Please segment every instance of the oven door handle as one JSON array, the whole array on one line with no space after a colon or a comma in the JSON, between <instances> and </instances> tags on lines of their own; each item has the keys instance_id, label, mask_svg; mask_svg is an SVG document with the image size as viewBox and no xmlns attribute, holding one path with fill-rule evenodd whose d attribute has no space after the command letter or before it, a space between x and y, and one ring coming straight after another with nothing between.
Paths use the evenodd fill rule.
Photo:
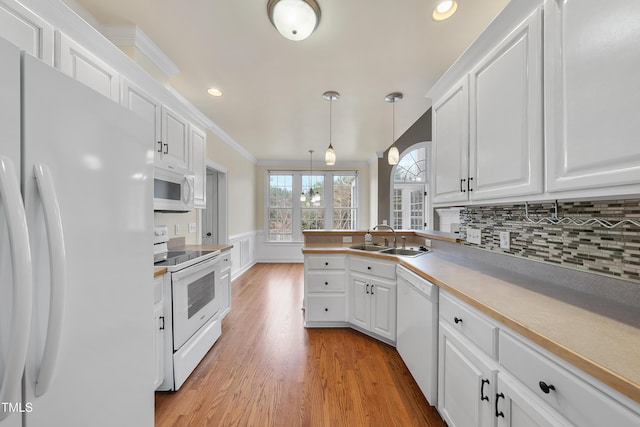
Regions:
<instances>
[{"instance_id":1,"label":"oven door handle","mask_svg":"<svg viewBox=\"0 0 640 427\"><path fill-rule=\"evenodd\" d=\"M218 256L217 255L212 258L202 262L186 268L177 272L172 272L172 280L174 283L192 275L196 275L201 272L205 270L213 270L218 260Z\"/></svg>"}]
</instances>

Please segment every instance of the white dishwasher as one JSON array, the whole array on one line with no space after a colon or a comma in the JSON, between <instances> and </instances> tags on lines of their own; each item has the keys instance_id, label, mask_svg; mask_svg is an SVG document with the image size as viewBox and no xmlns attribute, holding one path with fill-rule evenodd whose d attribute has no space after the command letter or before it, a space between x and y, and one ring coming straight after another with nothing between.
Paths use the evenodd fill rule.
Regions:
<instances>
[{"instance_id":1,"label":"white dishwasher","mask_svg":"<svg viewBox=\"0 0 640 427\"><path fill-rule=\"evenodd\" d=\"M428 401L433 406L437 406L437 379L438 303L439 288L401 265L397 266L397 335L396 348Z\"/></svg>"}]
</instances>

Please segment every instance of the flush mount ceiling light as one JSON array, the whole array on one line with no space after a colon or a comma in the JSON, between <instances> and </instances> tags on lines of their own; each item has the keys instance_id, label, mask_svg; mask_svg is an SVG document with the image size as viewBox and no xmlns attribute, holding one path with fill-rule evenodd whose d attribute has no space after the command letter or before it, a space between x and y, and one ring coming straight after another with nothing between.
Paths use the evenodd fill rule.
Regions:
<instances>
[{"instance_id":1,"label":"flush mount ceiling light","mask_svg":"<svg viewBox=\"0 0 640 427\"><path fill-rule=\"evenodd\" d=\"M207 91L209 95L216 97L220 97L223 95L222 91L216 88L209 88Z\"/></svg>"},{"instance_id":2,"label":"flush mount ceiling light","mask_svg":"<svg viewBox=\"0 0 640 427\"><path fill-rule=\"evenodd\" d=\"M286 38L293 41L298 41L306 39L316 28L320 19L320 8L315 0L269 0L267 6L268 15L275 28Z\"/></svg>"},{"instance_id":3,"label":"flush mount ceiling light","mask_svg":"<svg viewBox=\"0 0 640 427\"><path fill-rule=\"evenodd\" d=\"M435 0L434 3L432 18L437 21L445 20L452 16L456 11L458 6L456 0Z\"/></svg>"},{"instance_id":4,"label":"flush mount ceiling light","mask_svg":"<svg viewBox=\"0 0 640 427\"><path fill-rule=\"evenodd\" d=\"M398 149L395 145L395 103L403 98L403 94L399 92L394 92L389 94L385 97L385 101L392 103L392 145L389 150L388 155L388 165L394 165L398 164L399 160L399 153Z\"/></svg>"},{"instance_id":5,"label":"flush mount ceiling light","mask_svg":"<svg viewBox=\"0 0 640 427\"><path fill-rule=\"evenodd\" d=\"M329 145L325 154L325 161L326 165L330 166L335 165L336 159L336 155L331 141L332 129L332 102L339 99L340 95L337 91L328 91L323 94L323 98L329 102Z\"/></svg>"}]
</instances>

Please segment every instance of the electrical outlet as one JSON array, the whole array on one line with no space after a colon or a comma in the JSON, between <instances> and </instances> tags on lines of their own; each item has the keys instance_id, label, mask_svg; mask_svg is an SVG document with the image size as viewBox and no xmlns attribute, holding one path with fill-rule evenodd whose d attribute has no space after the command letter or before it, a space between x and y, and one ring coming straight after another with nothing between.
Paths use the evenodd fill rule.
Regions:
<instances>
[{"instance_id":1,"label":"electrical outlet","mask_svg":"<svg viewBox=\"0 0 640 427\"><path fill-rule=\"evenodd\" d=\"M196 231L196 223L189 223L188 228L188 232L191 233L195 233Z\"/></svg>"},{"instance_id":2,"label":"electrical outlet","mask_svg":"<svg viewBox=\"0 0 640 427\"><path fill-rule=\"evenodd\" d=\"M352 243L353 239L352 241L352 236L343 236L342 241L343 239L343 243Z\"/></svg>"},{"instance_id":3,"label":"electrical outlet","mask_svg":"<svg viewBox=\"0 0 640 427\"><path fill-rule=\"evenodd\" d=\"M466 233L466 241L469 243L480 245L481 243L481 233L480 229L467 228Z\"/></svg>"},{"instance_id":4,"label":"electrical outlet","mask_svg":"<svg viewBox=\"0 0 640 427\"><path fill-rule=\"evenodd\" d=\"M179 224L175 224L174 231L174 235L180 235L180 226Z\"/></svg>"},{"instance_id":5,"label":"electrical outlet","mask_svg":"<svg viewBox=\"0 0 640 427\"><path fill-rule=\"evenodd\" d=\"M424 246L427 247L431 247L431 240L429 239L424 239Z\"/></svg>"},{"instance_id":6,"label":"electrical outlet","mask_svg":"<svg viewBox=\"0 0 640 427\"><path fill-rule=\"evenodd\" d=\"M505 249L510 249L510 232L508 231L502 231L498 234L500 234L500 248Z\"/></svg>"}]
</instances>

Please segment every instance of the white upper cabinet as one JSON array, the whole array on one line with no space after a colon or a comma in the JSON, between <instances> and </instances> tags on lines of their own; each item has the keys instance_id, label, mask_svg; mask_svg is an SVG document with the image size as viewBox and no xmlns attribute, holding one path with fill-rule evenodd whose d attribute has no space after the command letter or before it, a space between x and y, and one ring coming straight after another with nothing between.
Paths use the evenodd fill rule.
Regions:
<instances>
[{"instance_id":1,"label":"white upper cabinet","mask_svg":"<svg viewBox=\"0 0 640 427\"><path fill-rule=\"evenodd\" d=\"M640 59L640 2L636 0L613 0L605 2L594 0L546 0L545 7L545 104L547 174L547 188L548 192L578 189L588 189L640 183L640 125L638 104ZM626 192L619 188L610 192L618 194Z\"/></svg>"},{"instance_id":2,"label":"white upper cabinet","mask_svg":"<svg viewBox=\"0 0 640 427\"><path fill-rule=\"evenodd\" d=\"M485 55L469 68L463 78L433 104L432 112L433 116L435 203L446 203L496 199L540 193L543 189L542 56L542 12L538 8L522 22L503 34L499 42L490 44Z\"/></svg>"},{"instance_id":3,"label":"white upper cabinet","mask_svg":"<svg viewBox=\"0 0 640 427\"><path fill-rule=\"evenodd\" d=\"M190 156L190 165L189 169L194 172L194 206L197 208L206 208L206 136L205 132L191 125L190 128L190 147L191 151Z\"/></svg>"},{"instance_id":4,"label":"white upper cabinet","mask_svg":"<svg viewBox=\"0 0 640 427\"><path fill-rule=\"evenodd\" d=\"M468 77L466 76L457 84L441 99L433 105L432 111L433 135L434 143L433 166L435 174L435 194L434 203L467 201L468 153L468 146L469 142L468 133L469 128L468 97Z\"/></svg>"},{"instance_id":5,"label":"white upper cabinet","mask_svg":"<svg viewBox=\"0 0 640 427\"><path fill-rule=\"evenodd\" d=\"M37 58L52 66L54 63L54 32L53 27L29 10L16 1L12 0L0 0L0 36Z\"/></svg>"},{"instance_id":6,"label":"white upper cabinet","mask_svg":"<svg viewBox=\"0 0 640 427\"><path fill-rule=\"evenodd\" d=\"M113 68L76 42L57 30L55 33L56 49L56 59L55 64L61 71L105 96L117 102L120 100L120 83L119 73Z\"/></svg>"},{"instance_id":7,"label":"white upper cabinet","mask_svg":"<svg viewBox=\"0 0 640 427\"><path fill-rule=\"evenodd\" d=\"M479 63L470 71L470 134L469 153L470 163L468 193L469 200L481 200L540 193L543 189L542 56L542 10L537 10L500 43Z\"/></svg>"},{"instance_id":8,"label":"white upper cabinet","mask_svg":"<svg viewBox=\"0 0 640 427\"><path fill-rule=\"evenodd\" d=\"M187 121L179 115L163 105L161 111L161 139L162 145L161 150L155 149L155 164L161 166L169 167L174 166L185 169L189 169L189 125Z\"/></svg>"},{"instance_id":9,"label":"white upper cabinet","mask_svg":"<svg viewBox=\"0 0 640 427\"><path fill-rule=\"evenodd\" d=\"M151 123L155 130L154 134L157 140L161 132L161 105L159 102L126 79L122 79L122 91L121 104L133 111ZM160 143L156 142L156 150L161 149Z\"/></svg>"}]
</instances>

